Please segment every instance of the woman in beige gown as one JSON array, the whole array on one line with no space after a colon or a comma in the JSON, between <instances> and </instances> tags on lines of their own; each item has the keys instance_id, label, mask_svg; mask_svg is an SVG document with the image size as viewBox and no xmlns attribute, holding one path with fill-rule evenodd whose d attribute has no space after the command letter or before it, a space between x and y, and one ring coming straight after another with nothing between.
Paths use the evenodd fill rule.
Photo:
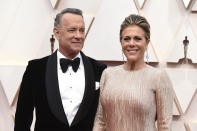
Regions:
<instances>
[{"instance_id":1,"label":"woman in beige gown","mask_svg":"<svg viewBox=\"0 0 197 131\"><path fill-rule=\"evenodd\" d=\"M126 63L122 65L108 68L103 72L100 85L100 91L101 91L99 103L94 125L93 131L155 131L155 123L157 120L157 131L170 131L171 129L172 112L173 102L173 92L172 85L169 79L167 74L164 70L155 68L150 66L145 63L144 58L144 52L146 51L148 44L150 40L150 25L144 17L137 15L131 15L126 17L121 25L120 34L120 40L123 52L127 59Z\"/></svg>"}]
</instances>

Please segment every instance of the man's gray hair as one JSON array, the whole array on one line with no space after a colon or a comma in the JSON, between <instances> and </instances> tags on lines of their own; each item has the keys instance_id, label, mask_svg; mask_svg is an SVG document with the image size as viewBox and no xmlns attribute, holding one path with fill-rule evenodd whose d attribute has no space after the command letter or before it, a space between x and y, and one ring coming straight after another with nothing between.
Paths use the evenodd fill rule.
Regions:
<instances>
[{"instance_id":1,"label":"man's gray hair","mask_svg":"<svg viewBox=\"0 0 197 131\"><path fill-rule=\"evenodd\" d=\"M83 17L83 13L80 9L74 8L67 8L61 11L61 12L57 14L54 22L54 27L59 27L60 25L62 16L66 13L69 13L79 15Z\"/></svg>"}]
</instances>

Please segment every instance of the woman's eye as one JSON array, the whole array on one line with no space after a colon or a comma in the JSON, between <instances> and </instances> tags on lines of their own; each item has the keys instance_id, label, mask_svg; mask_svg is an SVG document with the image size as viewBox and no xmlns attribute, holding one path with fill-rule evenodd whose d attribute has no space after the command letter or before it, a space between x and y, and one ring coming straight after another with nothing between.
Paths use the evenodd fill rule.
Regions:
<instances>
[{"instance_id":1,"label":"woman's eye","mask_svg":"<svg viewBox=\"0 0 197 131\"><path fill-rule=\"evenodd\" d=\"M128 41L132 38L126 37L122 39L125 41Z\"/></svg>"},{"instance_id":2,"label":"woman's eye","mask_svg":"<svg viewBox=\"0 0 197 131\"><path fill-rule=\"evenodd\" d=\"M134 37L134 39L138 41L143 39L139 37Z\"/></svg>"}]
</instances>

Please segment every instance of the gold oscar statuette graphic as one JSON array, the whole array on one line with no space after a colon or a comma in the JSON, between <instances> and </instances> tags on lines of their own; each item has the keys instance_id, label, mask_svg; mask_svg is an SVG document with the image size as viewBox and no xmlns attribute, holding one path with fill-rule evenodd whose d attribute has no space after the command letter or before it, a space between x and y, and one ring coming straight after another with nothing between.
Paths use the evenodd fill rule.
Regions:
<instances>
[{"instance_id":1,"label":"gold oscar statuette graphic","mask_svg":"<svg viewBox=\"0 0 197 131\"><path fill-rule=\"evenodd\" d=\"M184 53L184 58L179 59L179 62L177 63L184 64L189 64L187 63L191 64L192 62L192 60L187 57L188 51L189 40L188 39L186 35L184 41L183 39Z\"/></svg>"},{"instance_id":2,"label":"gold oscar statuette graphic","mask_svg":"<svg viewBox=\"0 0 197 131\"><path fill-rule=\"evenodd\" d=\"M50 39L51 47L51 55L53 53L54 49L54 45L55 39L53 35L52 35Z\"/></svg>"}]
</instances>

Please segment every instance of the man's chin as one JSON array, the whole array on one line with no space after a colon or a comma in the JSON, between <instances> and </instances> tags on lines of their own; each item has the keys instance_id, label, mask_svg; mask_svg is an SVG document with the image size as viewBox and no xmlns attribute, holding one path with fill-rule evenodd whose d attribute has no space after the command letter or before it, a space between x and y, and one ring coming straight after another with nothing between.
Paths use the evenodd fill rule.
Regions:
<instances>
[{"instance_id":1,"label":"man's chin","mask_svg":"<svg viewBox=\"0 0 197 131\"><path fill-rule=\"evenodd\" d=\"M80 47L77 47L73 48L73 52L80 52L82 49L81 45Z\"/></svg>"},{"instance_id":2,"label":"man's chin","mask_svg":"<svg viewBox=\"0 0 197 131\"><path fill-rule=\"evenodd\" d=\"M73 52L73 54L77 54L81 51L81 47L80 49L75 49L71 52Z\"/></svg>"}]
</instances>

